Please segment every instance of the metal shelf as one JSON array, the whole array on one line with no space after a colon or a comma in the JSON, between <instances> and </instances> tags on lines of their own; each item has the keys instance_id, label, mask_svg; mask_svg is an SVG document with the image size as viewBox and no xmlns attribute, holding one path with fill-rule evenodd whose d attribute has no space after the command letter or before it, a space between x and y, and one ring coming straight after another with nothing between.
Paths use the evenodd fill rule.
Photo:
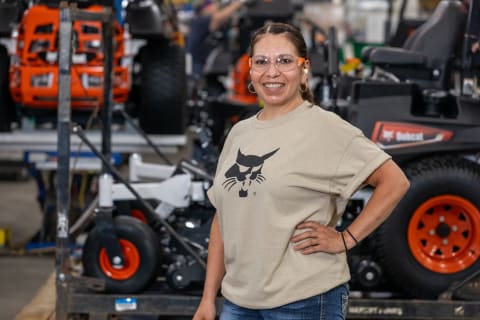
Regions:
<instances>
[{"instance_id":1,"label":"metal shelf","mask_svg":"<svg viewBox=\"0 0 480 320\"><path fill-rule=\"evenodd\" d=\"M29 151L48 151L57 150L57 131L49 129L48 130L14 131L10 133L0 133L0 148L2 152ZM144 138L135 132L123 131L114 131L112 134L112 151L124 153L151 153L154 151L148 145ZM174 153L181 147L187 144L187 135L149 135L153 142L165 152L170 153ZM97 146L101 146L102 134L99 130L97 131L87 131L86 136ZM75 134L70 136L71 142L71 150L76 151L81 143L80 139ZM85 150L89 149L85 146Z\"/></svg>"}]
</instances>

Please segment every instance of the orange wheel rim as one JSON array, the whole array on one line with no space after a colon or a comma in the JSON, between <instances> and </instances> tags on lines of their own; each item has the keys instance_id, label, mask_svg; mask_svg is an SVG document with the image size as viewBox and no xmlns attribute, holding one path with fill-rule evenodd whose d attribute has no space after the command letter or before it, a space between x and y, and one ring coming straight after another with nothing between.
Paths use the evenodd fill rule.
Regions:
<instances>
[{"instance_id":1,"label":"orange wheel rim","mask_svg":"<svg viewBox=\"0 0 480 320\"><path fill-rule=\"evenodd\" d=\"M429 199L419 206L413 214L408 226L408 243L411 251L416 260L424 267L434 272L446 274L459 272L468 268L476 262L480 255L480 212L471 202L462 197L451 195L443 195Z\"/></svg>"},{"instance_id":2,"label":"orange wheel rim","mask_svg":"<svg viewBox=\"0 0 480 320\"><path fill-rule=\"evenodd\" d=\"M101 270L110 278L116 280L126 280L133 277L139 268L140 264L140 256L138 251L134 244L128 240L120 239L120 244L123 256L124 256L124 263L123 268L117 269L112 266L110 262L105 248L102 248L99 255L99 259Z\"/></svg>"},{"instance_id":3,"label":"orange wheel rim","mask_svg":"<svg viewBox=\"0 0 480 320\"><path fill-rule=\"evenodd\" d=\"M138 209L131 209L131 212L130 210L132 217L133 217L137 219L146 224L147 224L147 220L145 216L145 215L142 210Z\"/></svg>"}]
</instances>

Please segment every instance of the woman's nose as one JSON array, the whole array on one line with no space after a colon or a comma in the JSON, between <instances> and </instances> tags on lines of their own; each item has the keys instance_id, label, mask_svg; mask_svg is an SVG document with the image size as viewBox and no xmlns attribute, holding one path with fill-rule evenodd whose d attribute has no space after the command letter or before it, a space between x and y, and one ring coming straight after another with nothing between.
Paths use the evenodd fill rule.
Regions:
<instances>
[{"instance_id":1,"label":"woman's nose","mask_svg":"<svg viewBox=\"0 0 480 320\"><path fill-rule=\"evenodd\" d=\"M269 75L278 75L280 72L277 67L276 63L269 63L268 66L268 68L266 72Z\"/></svg>"}]
</instances>

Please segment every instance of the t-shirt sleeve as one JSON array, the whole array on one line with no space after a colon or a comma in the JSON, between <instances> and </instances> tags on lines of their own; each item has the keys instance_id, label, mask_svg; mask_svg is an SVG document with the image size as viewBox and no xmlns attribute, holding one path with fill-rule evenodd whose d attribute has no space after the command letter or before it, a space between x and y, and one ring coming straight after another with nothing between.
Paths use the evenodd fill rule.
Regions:
<instances>
[{"instance_id":1,"label":"t-shirt sleeve","mask_svg":"<svg viewBox=\"0 0 480 320\"><path fill-rule=\"evenodd\" d=\"M211 204L216 208L217 208L217 203L215 197L214 187L215 187L213 183L207 191L207 196L210 201ZM224 155L225 149L224 147L221 153L220 152L219 158L217 162L217 166L214 180L215 182L218 174L219 174L219 170L218 169L220 166L223 156L222 157L223 153Z\"/></svg>"},{"instance_id":2,"label":"t-shirt sleeve","mask_svg":"<svg viewBox=\"0 0 480 320\"><path fill-rule=\"evenodd\" d=\"M217 176L219 173L219 168L223 162L226 154L230 151L231 147L232 133L234 131L235 125L230 131L226 138L224 145L218 159L217 164L216 172L214 181L216 181ZM214 207L218 209L214 191L214 186L213 183L207 191L207 196Z\"/></svg>"},{"instance_id":3,"label":"t-shirt sleeve","mask_svg":"<svg viewBox=\"0 0 480 320\"><path fill-rule=\"evenodd\" d=\"M349 199L362 185L365 181L377 168L391 157L366 137L362 135L356 135L349 143L340 159L335 173L330 183L330 188L333 193L339 194L342 199Z\"/></svg>"}]
</instances>

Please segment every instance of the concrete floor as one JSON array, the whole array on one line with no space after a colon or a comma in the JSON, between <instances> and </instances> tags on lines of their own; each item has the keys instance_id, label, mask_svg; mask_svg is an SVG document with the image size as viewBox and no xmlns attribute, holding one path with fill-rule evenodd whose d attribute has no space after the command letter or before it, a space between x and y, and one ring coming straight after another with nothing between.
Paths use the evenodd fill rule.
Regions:
<instances>
[{"instance_id":1,"label":"concrete floor","mask_svg":"<svg viewBox=\"0 0 480 320\"><path fill-rule=\"evenodd\" d=\"M10 244L5 244L5 248L0 248L0 320L12 320L32 299L54 270L54 254L32 254L26 253L22 249L40 229L41 221L41 212L36 201L37 189L33 179L18 181L0 181L0 223L0 230L10 230Z\"/></svg>"},{"instance_id":2,"label":"concrete floor","mask_svg":"<svg viewBox=\"0 0 480 320\"><path fill-rule=\"evenodd\" d=\"M0 320L11 320L33 299L37 292L47 280L49 276L54 270L54 255L29 255L27 256L0 256L0 280L2 293L0 295Z\"/></svg>"}]
</instances>

